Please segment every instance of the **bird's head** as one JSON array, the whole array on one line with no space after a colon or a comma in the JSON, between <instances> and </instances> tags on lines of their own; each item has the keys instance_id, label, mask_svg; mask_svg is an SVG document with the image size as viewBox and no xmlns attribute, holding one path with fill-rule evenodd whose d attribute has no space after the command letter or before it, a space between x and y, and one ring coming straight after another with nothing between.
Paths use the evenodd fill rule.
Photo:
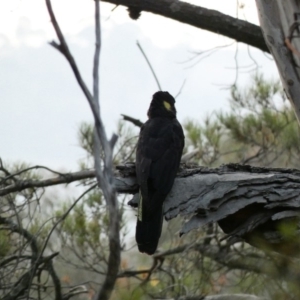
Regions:
<instances>
[{"instance_id":1,"label":"bird's head","mask_svg":"<svg viewBox=\"0 0 300 300\"><path fill-rule=\"evenodd\" d=\"M148 111L148 117L150 118L161 117L172 118L176 118L176 115L175 100L168 92L164 92L160 91L154 94Z\"/></svg>"}]
</instances>

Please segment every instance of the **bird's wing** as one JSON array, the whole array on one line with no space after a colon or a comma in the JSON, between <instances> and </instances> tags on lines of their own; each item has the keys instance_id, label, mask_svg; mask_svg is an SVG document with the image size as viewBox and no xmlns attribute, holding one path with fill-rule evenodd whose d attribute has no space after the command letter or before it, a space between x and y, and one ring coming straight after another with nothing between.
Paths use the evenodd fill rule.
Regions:
<instances>
[{"instance_id":1,"label":"bird's wing","mask_svg":"<svg viewBox=\"0 0 300 300\"><path fill-rule=\"evenodd\" d=\"M184 137L181 125L179 123L175 118L173 121L158 118L147 120L141 131L137 149L137 155L136 164L137 176L141 189L141 193L146 203L154 192L159 192L159 194L166 196L172 187L178 168L184 144Z\"/></svg>"},{"instance_id":2,"label":"bird's wing","mask_svg":"<svg viewBox=\"0 0 300 300\"><path fill-rule=\"evenodd\" d=\"M149 178L152 179L154 188L164 194L168 194L171 189L178 170L183 149L184 145L184 137L182 127L176 119L169 125L168 125L165 131L161 132L161 138L162 140L160 148L160 152L156 158L156 160L153 160L150 167L150 171Z\"/></svg>"}]
</instances>

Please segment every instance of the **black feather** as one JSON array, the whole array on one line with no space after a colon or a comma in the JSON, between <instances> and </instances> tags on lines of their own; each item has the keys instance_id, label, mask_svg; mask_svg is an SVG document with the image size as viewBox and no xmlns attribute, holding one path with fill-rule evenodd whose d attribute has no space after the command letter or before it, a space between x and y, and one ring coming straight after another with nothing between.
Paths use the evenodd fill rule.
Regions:
<instances>
[{"instance_id":1,"label":"black feather","mask_svg":"<svg viewBox=\"0 0 300 300\"><path fill-rule=\"evenodd\" d=\"M173 185L179 165L184 145L184 136L182 128L176 118L175 99L167 92L158 92L153 95L153 99L148 110L148 121L142 126L137 147L136 160L136 167L137 179L140 186L140 194L136 232L136 240L140 251L149 254L153 254L156 250L161 233L163 221L163 204L166 197Z\"/></svg>"}]
</instances>

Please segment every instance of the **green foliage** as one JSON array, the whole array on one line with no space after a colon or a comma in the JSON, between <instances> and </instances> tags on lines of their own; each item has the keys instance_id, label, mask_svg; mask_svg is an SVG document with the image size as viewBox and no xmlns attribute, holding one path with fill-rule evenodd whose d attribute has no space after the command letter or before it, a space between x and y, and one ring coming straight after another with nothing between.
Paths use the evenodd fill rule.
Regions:
<instances>
[{"instance_id":1,"label":"green foliage","mask_svg":"<svg viewBox=\"0 0 300 300\"><path fill-rule=\"evenodd\" d=\"M114 155L113 159L115 165L134 161L135 157L135 149L138 135L136 131L124 121L120 120L117 125L117 129L118 141L114 149ZM81 170L93 167L94 162L93 157L93 133L94 129L93 125L83 122L79 128L78 137L80 146L86 151L86 159L79 161L80 168Z\"/></svg>"},{"instance_id":2,"label":"green foliage","mask_svg":"<svg viewBox=\"0 0 300 300\"><path fill-rule=\"evenodd\" d=\"M45 220L43 219L37 218L33 218L33 220L29 223L28 227L28 231L35 237L39 248L41 249L44 245L44 243L52 227L52 224L49 222L45 222Z\"/></svg>"},{"instance_id":3,"label":"green foliage","mask_svg":"<svg viewBox=\"0 0 300 300\"><path fill-rule=\"evenodd\" d=\"M213 165L218 160L222 137L222 129L218 121L214 120L213 118L207 117L204 121L204 125L202 126L194 120L187 120L184 124L185 133L186 137L186 145L187 151L191 151L197 148L198 152L194 157L194 161L202 165L209 166Z\"/></svg>"},{"instance_id":4,"label":"green foliage","mask_svg":"<svg viewBox=\"0 0 300 300\"><path fill-rule=\"evenodd\" d=\"M8 230L0 230L0 258L5 257L9 253L11 248L10 239L10 235Z\"/></svg>"},{"instance_id":5,"label":"green foliage","mask_svg":"<svg viewBox=\"0 0 300 300\"><path fill-rule=\"evenodd\" d=\"M83 198L66 217L59 228L59 234L63 244L67 247L77 247L79 251L84 251L92 245L94 251L99 245L102 235L106 235L108 228L108 220L106 208L102 203L102 195L98 190L94 189ZM70 201L65 201L61 209L56 210L56 221L64 215L71 205Z\"/></svg>"},{"instance_id":6,"label":"green foliage","mask_svg":"<svg viewBox=\"0 0 300 300\"><path fill-rule=\"evenodd\" d=\"M114 155L114 163L116 164L120 164L128 162L132 162L135 161L135 154L136 146L138 135L138 130L135 130L130 126L123 120L120 120L117 125L117 133L119 137L116 147Z\"/></svg>"},{"instance_id":7,"label":"green foliage","mask_svg":"<svg viewBox=\"0 0 300 300\"><path fill-rule=\"evenodd\" d=\"M93 138L94 126L91 124L84 122L83 121L80 125L78 133L78 138L80 146L87 152L87 155L92 156L93 156Z\"/></svg>"},{"instance_id":8,"label":"green foliage","mask_svg":"<svg viewBox=\"0 0 300 300\"><path fill-rule=\"evenodd\" d=\"M203 125L191 120L185 122L184 127L187 133L187 144L190 149L199 149L198 154L194 157L194 161L205 166L213 166L229 162L237 162L257 165L261 166L292 167L299 166L300 143L299 136L299 128L293 111L289 104L285 102L282 91L278 82L266 81L262 75L256 75L253 79L252 84L242 92L235 86L232 87L230 100L231 108L230 112L219 112L213 117L208 117L205 121Z\"/></svg>"}]
</instances>

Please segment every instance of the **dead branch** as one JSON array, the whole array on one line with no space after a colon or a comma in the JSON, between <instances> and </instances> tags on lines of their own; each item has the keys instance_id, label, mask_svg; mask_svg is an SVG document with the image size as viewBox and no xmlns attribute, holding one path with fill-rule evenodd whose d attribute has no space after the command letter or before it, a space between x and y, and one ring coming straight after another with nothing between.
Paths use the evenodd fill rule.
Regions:
<instances>
[{"instance_id":1,"label":"dead branch","mask_svg":"<svg viewBox=\"0 0 300 300\"><path fill-rule=\"evenodd\" d=\"M168 220L181 215L190 219L183 227L181 233L186 233L193 229L209 224L217 222L228 235L243 239L255 246L263 245L267 248L291 256L299 254L300 243L298 239L297 226L291 236L284 237L278 230L280 222L294 221L298 219L300 208L300 171L291 169L261 168L235 164L229 164L216 169L182 165L172 189L165 202L165 215ZM0 189L0 195L4 195L8 192L21 191L27 188L45 187L51 185L55 182L64 183L95 176L95 172L91 170L61 175L52 179L31 182L30 186L27 182L20 181L16 184ZM118 193L136 194L138 187L135 176L135 164L117 166L113 180L115 188ZM129 203L133 206L137 205L135 197ZM252 233L257 237L254 239Z\"/></svg>"},{"instance_id":2,"label":"dead branch","mask_svg":"<svg viewBox=\"0 0 300 300\"><path fill-rule=\"evenodd\" d=\"M267 276L271 279L278 279L296 283L300 281L300 276L297 267L286 269L283 267L292 262L284 257L277 255L274 259L271 257L255 255L251 257L247 251L244 256L239 253L229 250L228 247L216 245L205 245L202 243L189 243L168 250L156 253L153 257L153 265L151 268L142 270L124 270L118 274L118 277L131 277L143 274L148 274L148 277L156 270L157 262L162 261L169 256L181 253L186 253L190 251L195 251L200 253L204 257L210 258L210 259L231 270L241 270L253 273Z\"/></svg>"},{"instance_id":3,"label":"dead branch","mask_svg":"<svg viewBox=\"0 0 300 300\"><path fill-rule=\"evenodd\" d=\"M151 0L144 1L136 0L102 0L103 2L107 2L118 5L122 5L127 7L131 7L139 11L150 12L156 14L184 23L225 36L257 48L265 52L269 52L269 50L262 35L260 27L250 23L221 13L217 11L208 9L182 1L166 0L159 0L161 1Z\"/></svg>"},{"instance_id":4,"label":"dead branch","mask_svg":"<svg viewBox=\"0 0 300 300\"><path fill-rule=\"evenodd\" d=\"M79 85L84 93L92 111L95 123L94 146L94 153L96 177L99 186L103 192L109 214L109 247L110 249L108 261L107 272L104 282L95 298L104 300L109 298L114 286L116 280L120 262L120 248L119 225L119 218L118 205L115 188L113 184L112 159L113 149L118 137L115 135L108 141L102 120L100 116L99 93L99 61L101 46L100 10L99 0L95 0L95 35L96 41L93 68L93 95L91 94L81 76L74 58L71 54L55 16L51 4L51 0L46 0L47 8L54 28L60 43L60 44L53 42L50 44L63 54L69 63L77 80Z\"/></svg>"},{"instance_id":5,"label":"dead branch","mask_svg":"<svg viewBox=\"0 0 300 300\"><path fill-rule=\"evenodd\" d=\"M53 178L42 180L17 180L16 183L0 188L0 196L4 196L9 194L11 193L23 191L23 190L33 188L40 188L57 185L62 184L67 184L72 182L91 178L95 178L95 170L83 170L85 171L81 171L72 173L65 173ZM18 178L15 175L14 178ZM3 181L5 180L6 181L4 177ZM11 179L11 175L9 175L10 177Z\"/></svg>"},{"instance_id":6,"label":"dead branch","mask_svg":"<svg viewBox=\"0 0 300 300\"><path fill-rule=\"evenodd\" d=\"M297 224L300 214L300 179L298 170L272 169L231 164L217 169L200 168L192 170L187 169L177 176L174 185L165 202L164 210L166 219L171 219L180 215L190 218L181 230L181 234L187 233L191 230L213 223L218 223L225 233L232 237L240 238L257 247L278 252L290 256L298 256L300 247L299 232ZM281 229L284 224L290 227L289 235L284 235ZM136 196L128 203L136 207Z\"/></svg>"},{"instance_id":7,"label":"dead branch","mask_svg":"<svg viewBox=\"0 0 300 300\"><path fill-rule=\"evenodd\" d=\"M138 40L136 43L138 47L141 52L147 63L147 65L148 65L155 80L159 90L162 91L162 88L159 81L157 76L152 65L147 56L145 52L139 42Z\"/></svg>"},{"instance_id":8,"label":"dead branch","mask_svg":"<svg viewBox=\"0 0 300 300\"><path fill-rule=\"evenodd\" d=\"M139 120L123 114L121 115L125 121L129 121L130 122L136 126L138 127L142 127L143 124L144 123Z\"/></svg>"}]
</instances>

